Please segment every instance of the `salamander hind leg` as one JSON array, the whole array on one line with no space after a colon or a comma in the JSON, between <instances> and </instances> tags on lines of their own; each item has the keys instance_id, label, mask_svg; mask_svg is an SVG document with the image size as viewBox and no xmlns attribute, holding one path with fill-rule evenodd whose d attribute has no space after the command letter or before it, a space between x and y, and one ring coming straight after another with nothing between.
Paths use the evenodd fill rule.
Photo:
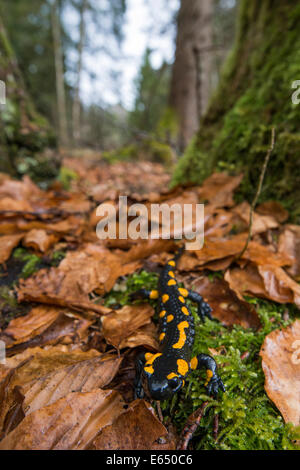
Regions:
<instances>
[{"instance_id":1,"label":"salamander hind leg","mask_svg":"<svg viewBox=\"0 0 300 470\"><path fill-rule=\"evenodd\" d=\"M215 361L211 356L204 354L200 354L193 358L190 362L190 366L192 370L196 370L202 368L200 367L205 367L207 376L207 379L205 385L207 389L208 394L216 397L220 389L225 393L225 387L221 379L217 373L217 365Z\"/></svg>"}]
</instances>

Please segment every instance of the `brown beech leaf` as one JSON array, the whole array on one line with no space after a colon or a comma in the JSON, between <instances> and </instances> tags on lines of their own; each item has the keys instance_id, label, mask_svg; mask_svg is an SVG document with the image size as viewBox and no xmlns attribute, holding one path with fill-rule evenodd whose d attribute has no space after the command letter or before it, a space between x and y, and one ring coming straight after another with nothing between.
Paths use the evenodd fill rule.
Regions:
<instances>
[{"instance_id":1,"label":"brown beech leaf","mask_svg":"<svg viewBox=\"0 0 300 470\"><path fill-rule=\"evenodd\" d=\"M12 235L8 235L0 237L0 264L2 264L9 259L10 256L13 249L18 245L22 238L23 238L24 234L20 234Z\"/></svg>"},{"instance_id":2,"label":"brown beech leaf","mask_svg":"<svg viewBox=\"0 0 300 470\"><path fill-rule=\"evenodd\" d=\"M158 351L159 347L157 336L157 329L152 322L144 326L135 331L122 341L119 345L119 349L128 348L126 347L133 348L140 346L142 346L145 348L149 348Z\"/></svg>"},{"instance_id":3,"label":"brown beech leaf","mask_svg":"<svg viewBox=\"0 0 300 470\"><path fill-rule=\"evenodd\" d=\"M6 349L6 353L8 357L21 352L28 348L33 348L38 346L42 346L50 344L56 344L59 342L72 342L74 343L82 337L92 322L88 320L70 313L66 314L61 311L51 324L48 325L46 329L37 335L23 341L22 338L17 342L8 345ZM3 338L5 341L5 336Z\"/></svg>"},{"instance_id":4,"label":"brown beech leaf","mask_svg":"<svg viewBox=\"0 0 300 470\"><path fill-rule=\"evenodd\" d=\"M25 300L64 306L81 310L90 310L102 314L110 313L110 310L100 305L96 305L91 302L89 298L89 294L95 291L101 295L111 290L118 277L128 274L135 271L139 265L136 263L127 263L120 254L114 254L100 245L95 245L89 244L80 250L68 253L66 257L60 264L58 268L51 268L48 270L40 270L37 274L26 280L20 282L20 286L18 290L18 297L20 301Z\"/></svg>"},{"instance_id":5,"label":"brown beech leaf","mask_svg":"<svg viewBox=\"0 0 300 470\"><path fill-rule=\"evenodd\" d=\"M278 222L276 218L271 214L261 215L255 212L253 214L253 219L251 233L253 235L266 232L270 229L274 229L278 227ZM234 208L233 211L236 214L244 221L246 227L248 227L250 222L250 204L245 201Z\"/></svg>"},{"instance_id":6,"label":"brown beech leaf","mask_svg":"<svg viewBox=\"0 0 300 470\"><path fill-rule=\"evenodd\" d=\"M225 279L229 284L232 290L234 290L241 299L245 293L266 298L281 303L295 303L299 308L300 304L300 287L281 267L272 265L261 265L257 267L251 264L243 268L234 268L226 272Z\"/></svg>"},{"instance_id":7,"label":"brown beech leaf","mask_svg":"<svg viewBox=\"0 0 300 470\"><path fill-rule=\"evenodd\" d=\"M211 282L207 277L203 277L192 284L192 289L199 293L209 304L213 310L211 315L221 321L224 325L228 326L238 324L246 328L252 327L250 328L258 329L260 325L260 321L254 306L245 301L240 299L232 289L230 289L229 285L226 281L219 279L215 279Z\"/></svg>"},{"instance_id":8,"label":"brown beech leaf","mask_svg":"<svg viewBox=\"0 0 300 470\"><path fill-rule=\"evenodd\" d=\"M300 320L296 320L293 324L282 330L276 330L267 335L261 349L260 354L262 358L262 366L265 376L265 390L269 397L275 404L281 413L286 423L291 422L296 426L300 426L300 399L299 401L300 388Z\"/></svg>"},{"instance_id":9,"label":"brown beech leaf","mask_svg":"<svg viewBox=\"0 0 300 470\"><path fill-rule=\"evenodd\" d=\"M278 251L282 253L287 254L292 260L291 267L287 268L287 272L293 277L297 280L300 280L300 226L296 225L285 225L283 230L279 237L278 247Z\"/></svg>"},{"instance_id":10,"label":"brown beech leaf","mask_svg":"<svg viewBox=\"0 0 300 470\"><path fill-rule=\"evenodd\" d=\"M21 317L14 318L9 324L3 333L6 337L11 338L11 342L20 341L20 340L25 341L40 333L50 325L57 317L62 310L54 307L39 305L39 306L32 308L30 312L26 315Z\"/></svg>"},{"instance_id":11,"label":"brown beech leaf","mask_svg":"<svg viewBox=\"0 0 300 470\"><path fill-rule=\"evenodd\" d=\"M24 238L22 243L25 247L32 248L37 251L44 253L48 251L56 242L58 238L56 235L49 233L45 230L39 229L34 229L29 231Z\"/></svg>"},{"instance_id":12,"label":"brown beech leaf","mask_svg":"<svg viewBox=\"0 0 300 470\"><path fill-rule=\"evenodd\" d=\"M153 409L148 403L143 400L137 400L130 404L129 408L117 417L113 423L102 430L97 438L93 442L91 449L99 450L175 450L176 446L175 441L168 439L168 431L156 417Z\"/></svg>"},{"instance_id":13,"label":"brown beech leaf","mask_svg":"<svg viewBox=\"0 0 300 470\"><path fill-rule=\"evenodd\" d=\"M125 340L138 330L142 326L149 324L154 313L153 308L148 304L141 304L139 305L128 305L119 310L116 310L102 318L102 332L107 342L117 348L119 348L123 341Z\"/></svg>"},{"instance_id":14,"label":"brown beech leaf","mask_svg":"<svg viewBox=\"0 0 300 470\"><path fill-rule=\"evenodd\" d=\"M281 223L285 222L288 218L289 214L284 208L278 201L267 201L267 202L260 204L256 209L257 213L263 215L272 216L277 222Z\"/></svg>"},{"instance_id":15,"label":"brown beech leaf","mask_svg":"<svg viewBox=\"0 0 300 470\"><path fill-rule=\"evenodd\" d=\"M242 181L243 175L234 176L230 176L225 173L214 173L202 183L201 187L198 189L198 193L201 200L207 200L216 207L231 207L234 205L233 198L233 194L235 189L239 186L241 181Z\"/></svg>"},{"instance_id":16,"label":"brown beech leaf","mask_svg":"<svg viewBox=\"0 0 300 470\"><path fill-rule=\"evenodd\" d=\"M0 442L0 450L84 450L94 441L98 433L106 426L110 425L123 409L124 403L120 396L117 392L110 390L104 391L99 389L89 392L77 392L71 393L51 404L35 411L26 416L21 423Z\"/></svg>"}]
</instances>

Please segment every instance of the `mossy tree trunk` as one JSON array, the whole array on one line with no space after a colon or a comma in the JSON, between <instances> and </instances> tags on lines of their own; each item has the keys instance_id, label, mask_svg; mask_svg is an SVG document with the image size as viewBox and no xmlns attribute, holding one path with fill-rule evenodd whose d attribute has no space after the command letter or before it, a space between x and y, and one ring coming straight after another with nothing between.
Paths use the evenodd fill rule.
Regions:
<instances>
[{"instance_id":1,"label":"mossy tree trunk","mask_svg":"<svg viewBox=\"0 0 300 470\"><path fill-rule=\"evenodd\" d=\"M0 17L0 80L5 83L6 93L6 103L0 106L0 171L12 173L16 173L16 159L23 156L32 157L46 147L54 143L54 138L51 130L46 120L36 113L34 106L26 92L20 71L12 48L7 36L5 28Z\"/></svg>"},{"instance_id":2,"label":"mossy tree trunk","mask_svg":"<svg viewBox=\"0 0 300 470\"><path fill-rule=\"evenodd\" d=\"M219 87L201 124L200 129L192 143L179 163L174 175L174 183L190 181L199 182L214 170L244 171L245 175L240 195L252 200L266 152L269 145L272 127L276 127L276 145L269 164L261 199L276 199L284 202L296 218L300 216L299 200L300 196L300 105L292 103L292 96L295 91L292 87L293 82L300 79L300 3L285 0L239 0L239 16L235 46L226 63Z\"/></svg>"}]
</instances>

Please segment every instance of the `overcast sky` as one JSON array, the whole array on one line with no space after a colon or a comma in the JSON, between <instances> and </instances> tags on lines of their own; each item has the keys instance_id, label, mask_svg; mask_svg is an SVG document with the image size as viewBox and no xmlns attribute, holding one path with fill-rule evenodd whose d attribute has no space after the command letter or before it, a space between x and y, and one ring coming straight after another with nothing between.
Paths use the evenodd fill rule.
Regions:
<instances>
[{"instance_id":1,"label":"overcast sky","mask_svg":"<svg viewBox=\"0 0 300 470\"><path fill-rule=\"evenodd\" d=\"M120 100L127 109L131 108L134 102L134 80L138 73L143 55L147 47L153 48L152 61L153 66L159 67L164 60L172 61L174 54L174 31L171 27L166 34L160 35L159 30L161 25L168 23L179 4L179 0L135 0L127 0L127 10L124 29L125 37L122 47L122 60L115 61L102 53L90 54L86 52L84 59L86 69L95 74L93 81L87 73L83 73L81 95L85 102L117 104ZM121 73L118 89L114 89L113 82L108 75L111 70ZM72 18L68 15L68 24L72 25ZM95 30L94 34L96 44L97 35ZM89 33L91 34L91 27Z\"/></svg>"}]
</instances>

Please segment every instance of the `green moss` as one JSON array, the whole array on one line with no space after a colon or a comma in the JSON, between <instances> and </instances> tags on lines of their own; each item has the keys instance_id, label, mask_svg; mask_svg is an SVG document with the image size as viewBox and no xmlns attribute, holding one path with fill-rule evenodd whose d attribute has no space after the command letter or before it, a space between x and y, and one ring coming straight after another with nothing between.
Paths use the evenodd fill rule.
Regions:
<instances>
[{"instance_id":1,"label":"green moss","mask_svg":"<svg viewBox=\"0 0 300 470\"><path fill-rule=\"evenodd\" d=\"M270 143L271 130L274 125L276 129L276 145L270 161L261 198L262 201L269 199L285 200L295 219L299 218L300 174L295 169L299 166L300 138L299 127L300 105L293 104L291 98L293 93L292 82L300 78L300 37L298 33L300 22L300 5L280 1L275 7L272 2L263 2L243 0L241 4L238 32L235 47L226 64L219 87L214 96L207 114L202 121L200 131L180 161L174 175L173 184L190 181L199 183L214 170L219 170L226 165L233 171L238 172L243 171L245 176L241 188L241 195L249 200L253 198L265 155Z\"/></svg>"},{"instance_id":2,"label":"green moss","mask_svg":"<svg viewBox=\"0 0 300 470\"><path fill-rule=\"evenodd\" d=\"M73 170L69 168L65 167L61 167L57 178L59 182L60 182L65 190L69 190L72 182L78 180L79 177L77 173Z\"/></svg>"},{"instance_id":3,"label":"green moss","mask_svg":"<svg viewBox=\"0 0 300 470\"><path fill-rule=\"evenodd\" d=\"M25 279L29 277L39 269L41 261L40 257L37 256L28 252L23 248L18 248L14 251L13 256L14 258L21 261L25 263L22 270L20 277L21 278Z\"/></svg>"},{"instance_id":4,"label":"green moss","mask_svg":"<svg viewBox=\"0 0 300 470\"><path fill-rule=\"evenodd\" d=\"M163 164L167 166L171 166L174 158L174 155L171 146L163 142L159 141L154 138L149 137L137 143L131 144L120 149L107 152L103 152L102 157L105 160L109 163L115 163L119 161L125 161L148 160Z\"/></svg>"},{"instance_id":5,"label":"green moss","mask_svg":"<svg viewBox=\"0 0 300 470\"><path fill-rule=\"evenodd\" d=\"M229 328L223 326L217 321L206 320L205 324L201 323L196 313L195 305L191 304L191 309L195 317L196 333L195 337L194 354L209 353L209 347L221 352L215 357L219 367L219 372L226 386L226 393L220 394L218 400L214 400L206 395L205 384L205 372L200 371L194 372L188 377L184 389L170 400L161 403L162 408L165 418L170 417L180 433L188 417L191 413L201 406L204 401L210 401L206 412L193 439L193 448L200 449L252 450L257 449L295 449L293 441L300 438L300 430L285 424L279 412L269 399L264 390L264 375L259 354L263 342L267 334L276 329L286 326L295 320L296 309L290 305L278 305L274 303L251 298L245 299L256 306L263 326L257 332L237 326ZM116 285L106 298L106 306L115 304L124 305L128 302L129 294L142 287L150 290L156 287L158 275L142 271L131 276ZM219 413L219 432L217 442L212 435L214 413ZM290 321L283 321L283 313L288 308ZM247 357L243 356L247 352Z\"/></svg>"}]
</instances>

